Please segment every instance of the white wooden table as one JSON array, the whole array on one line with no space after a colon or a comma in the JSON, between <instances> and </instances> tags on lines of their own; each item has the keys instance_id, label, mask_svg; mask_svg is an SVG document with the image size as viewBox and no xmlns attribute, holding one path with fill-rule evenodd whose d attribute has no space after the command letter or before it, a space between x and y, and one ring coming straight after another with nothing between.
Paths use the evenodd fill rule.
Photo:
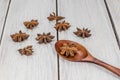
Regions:
<instances>
[{"instance_id":1,"label":"white wooden table","mask_svg":"<svg viewBox=\"0 0 120 80\"><path fill-rule=\"evenodd\" d=\"M60 57L58 57L54 48L54 45L57 40L66 39L75 41L85 46L91 53L93 55L99 59L104 61L112 65L120 68L120 0L0 0L0 55L0 80L120 80L120 78L109 71L101 67L94 64L86 63L78 63L70 62L65 60ZM71 23L71 28L68 30L64 32L59 32L57 37L57 31L53 28L55 23L47 21L47 17L51 12L55 12L59 14L57 15L65 16L67 21ZM37 33L42 33L45 32L51 32L55 37L54 41L52 43L48 44L40 44L42 45L37 44L36 40L35 39ZM19 31L20 30L21 30L29 34L30 34L30 38L27 40L21 43L16 43L11 40L10 35L11 34ZM76 27L83 28L83 27L87 27L92 30L91 31L92 35L90 38L84 39L79 38L74 35L73 32L76 31ZM33 45L34 51L33 55L28 57L26 56L21 56L18 52L17 50L26 46L30 44ZM23 21L30 20L32 19L38 19L39 23L39 26L32 30L28 30L24 27L23 22Z\"/></svg>"}]
</instances>

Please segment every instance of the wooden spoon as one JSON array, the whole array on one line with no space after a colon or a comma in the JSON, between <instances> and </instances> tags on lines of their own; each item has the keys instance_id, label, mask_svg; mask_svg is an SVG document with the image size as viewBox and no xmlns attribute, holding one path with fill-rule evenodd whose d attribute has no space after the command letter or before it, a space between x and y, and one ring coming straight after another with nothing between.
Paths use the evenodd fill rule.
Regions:
<instances>
[{"instance_id":1,"label":"wooden spoon","mask_svg":"<svg viewBox=\"0 0 120 80\"><path fill-rule=\"evenodd\" d=\"M65 59L70 61L77 62L88 62L97 64L109 70L119 76L120 76L120 69L112 66L106 63L95 58L89 53L85 47L78 43L72 41L66 40L60 40L56 42L55 47L56 50L59 55ZM76 52L78 53L74 56L72 57L67 57L60 54L61 50L60 51L60 47L62 47L64 43L70 44L74 44L78 49Z\"/></svg>"}]
</instances>

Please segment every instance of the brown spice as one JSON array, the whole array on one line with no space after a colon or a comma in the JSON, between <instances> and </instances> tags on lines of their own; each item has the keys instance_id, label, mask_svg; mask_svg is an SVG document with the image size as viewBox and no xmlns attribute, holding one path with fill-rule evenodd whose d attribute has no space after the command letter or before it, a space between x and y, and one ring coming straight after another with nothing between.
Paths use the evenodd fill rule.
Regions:
<instances>
[{"instance_id":1,"label":"brown spice","mask_svg":"<svg viewBox=\"0 0 120 80\"><path fill-rule=\"evenodd\" d=\"M30 45L22 49L20 49L18 50L21 55L25 55L28 56L32 55L33 51L33 49L31 45Z\"/></svg>"},{"instance_id":2,"label":"brown spice","mask_svg":"<svg viewBox=\"0 0 120 80\"><path fill-rule=\"evenodd\" d=\"M23 24L26 26L27 29L32 29L38 25L38 23L39 25L38 20L33 20L29 21L25 21Z\"/></svg>"},{"instance_id":3,"label":"brown spice","mask_svg":"<svg viewBox=\"0 0 120 80\"><path fill-rule=\"evenodd\" d=\"M24 33L20 30L19 33L17 33L10 35L13 41L16 42L21 42L27 39L29 36L28 34Z\"/></svg>"},{"instance_id":4,"label":"brown spice","mask_svg":"<svg viewBox=\"0 0 120 80\"><path fill-rule=\"evenodd\" d=\"M60 54L67 57L71 57L75 56L77 52L76 51L77 49L74 45L70 44L64 43L62 47L59 49L61 50Z\"/></svg>"},{"instance_id":5,"label":"brown spice","mask_svg":"<svg viewBox=\"0 0 120 80\"><path fill-rule=\"evenodd\" d=\"M35 39L39 42L38 43L42 44L40 43L46 43L44 44L49 43L50 43L54 37L53 34L52 36L50 32L48 33L44 34L46 33L41 34L37 34L37 38Z\"/></svg>"},{"instance_id":6,"label":"brown spice","mask_svg":"<svg viewBox=\"0 0 120 80\"><path fill-rule=\"evenodd\" d=\"M72 32L79 37L86 38L91 36L90 32L92 31L88 30L88 28L82 28L84 29L77 28L77 31L76 32Z\"/></svg>"},{"instance_id":7,"label":"brown spice","mask_svg":"<svg viewBox=\"0 0 120 80\"><path fill-rule=\"evenodd\" d=\"M54 13L50 14L50 16L46 18L50 21L53 21L54 20L58 21L65 18L66 17L58 16L53 12Z\"/></svg>"},{"instance_id":8,"label":"brown spice","mask_svg":"<svg viewBox=\"0 0 120 80\"><path fill-rule=\"evenodd\" d=\"M54 28L59 31L63 31L67 30L70 26L71 25L67 22L63 21L64 22L58 22L56 23Z\"/></svg>"}]
</instances>

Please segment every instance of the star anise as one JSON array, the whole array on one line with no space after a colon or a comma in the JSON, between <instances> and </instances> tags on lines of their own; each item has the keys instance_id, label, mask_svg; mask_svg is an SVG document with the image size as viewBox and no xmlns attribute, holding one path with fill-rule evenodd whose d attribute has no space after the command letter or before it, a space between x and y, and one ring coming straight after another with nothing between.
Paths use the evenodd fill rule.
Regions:
<instances>
[{"instance_id":1,"label":"star anise","mask_svg":"<svg viewBox=\"0 0 120 80\"><path fill-rule=\"evenodd\" d=\"M90 32L92 31L88 30L88 28L84 29L86 28L81 29L79 28L78 27L76 32L72 32L79 37L86 38L91 36Z\"/></svg>"},{"instance_id":2,"label":"star anise","mask_svg":"<svg viewBox=\"0 0 120 80\"><path fill-rule=\"evenodd\" d=\"M54 13L50 14L50 16L46 18L50 21L53 21L54 20L58 21L65 18L66 17L58 16L53 12Z\"/></svg>"},{"instance_id":3,"label":"star anise","mask_svg":"<svg viewBox=\"0 0 120 80\"><path fill-rule=\"evenodd\" d=\"M56 23L54 28L59 31L63 31L67 30L70 26L71 25L67 22L63 21L64 22L58 22Z\"/></svg>"},{"instance_id":4,"label":"star anise","mask_svg":"<svg viewBox=\"0 0 120 80\"><path fill-rule=\"evenodd\" d=\"M70 44L64 43L62 47L59 49L61 50L60 54L67 57L72 57L76 55L77 54L76 50L78 50L74 45Z\"/></svg>"},{"instance_id":5,"label":"star anise","mask_svg":"<svg viewBox=\"0 0 120 80\"><path fill-rule=\"evenodd\" d=\"M33 20L29 21L25 21L23 24L26 26L27 29L32 29L38 25L38 23L39 25L38 20Z\"/></svg>"},{"instance_id":6,"label":"star anise","mask_svg":"<svg viewBox=\"0 0 120 80\"><path fill-rule=\"evenodd\" d=\"M20 49L18 50L21 55L25 55L28 56L32 55L33 51L33 49L31 45L30 45L22 49Z\"/></svg>"},{"instance_id":7,"label":"star anise","mask_svg":"<svg viewBox=\"0 0 120 80\"><path fill-rule=\"evenodd\" d=\"M27 39L29 36L28 34L24 33L20 30L19 33L12 34L11 37L13 41L17 42L21 42Z\"/></svg>"},{"instance_id":8,"label":"star anise","mask_svg":"<svg viewBox=\"0 0 120 80\"><path fill-rule=\"evenodd\" d=\"M38 43L42 44L40 43L46 43L44 44L49 43L50 43L54 37L53 34L52 36L50 32L48 33L44 34L46 33L41 34L37 34L37 38L35 39L39 42Z\"/></svg>"}]
</instances>

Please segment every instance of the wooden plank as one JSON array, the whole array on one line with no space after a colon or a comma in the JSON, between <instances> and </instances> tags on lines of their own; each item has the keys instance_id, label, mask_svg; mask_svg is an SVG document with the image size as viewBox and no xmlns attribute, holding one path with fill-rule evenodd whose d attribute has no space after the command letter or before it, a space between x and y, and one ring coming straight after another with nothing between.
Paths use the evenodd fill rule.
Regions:
<instances>
[{"instance_id":1,"label":"wooden plank","mask_svg":"<svg viewBox=\"0 0 120 80\"><path fill-rule=\"evenodd\" d=\"M51 44L38 44L36 40L35 39L37 35L37 33L50 32L51 32L52 35L56 36L56 31L53 27L52 23L50 23L47 19L47 15L48 17L51 12L55 11L55 0L12 0L9 11L8 17L7 19L3 37L1 45L0 54L0 80L56 80L58 79L57 61L57 57L54 48L54 44L56 41L56 37ZM27 33L31 35L30 36L29 39L25 41L20 43L16 43L11 40L10 35L11 34L18 32L19 30L23 30L22 31ZM17 50L26 46L28 45L33 45L34 52L33 55L28 57L20 55ZM23 22L23 21L30 20L32 19L38 19L39 23L38 27L37 27L32 30L28 30L24 27Z\"/></svg>"},{"instance_id":2,"label":"wooden plank","mask_svg":"<svg viewBox=\"0 0 120 80\"><path fill-rule=\"evenodd\" d=\"M0 36L1 36L4 23L7 10L9 2L9 0L0 0ZM1 39L0 38L0 40L1 40Z\"/></svg>"},{"instance_id":3,"label":"wooden plank","mask_svg":"<svg viewBox=\"0 0 120 80\"><path fill-rule=\"evenodd\" d=\"M120 59L120 52L116 41L108 15L105 7L104 0L59 0L58 3L58 15L61 15L66 17L66 21L70 22L71 24L71 28L68 30L64 32L59 32L59 39L63 39L72 40L82 44L83 45L89 50L91 54L99 59L104 61L112 65L120 68L120 63L119 65ZM88 63L76 63L67 61L61 58L60 59L60 80L104 80L102 79L109 80L119 80L119 78L115 75L107 70L101 67L94 64ZM76 27L82 28L85 27L89 28L91 30L92 36L89 38L84 39L76 37L77 36L72 33L75 31L76 31Z\"/></svg>"},{"instance_id":4,"label":"wooden plank","mask_svg":"<svg viewBox=\"0 0 120 80\"><path fill-rule=\"evenodd\" d=\"M120 13L119 15L120 11L120 1L118 0L113 0L115 1L111 0L106 0L107 4L111 14L111 16L113 20L115 28L116 28L117 34L119 38L119 43L120 41L120 29L119 24L120 26L120 19L119 21L120 17Z\"/></svg>"}]
</instances>

